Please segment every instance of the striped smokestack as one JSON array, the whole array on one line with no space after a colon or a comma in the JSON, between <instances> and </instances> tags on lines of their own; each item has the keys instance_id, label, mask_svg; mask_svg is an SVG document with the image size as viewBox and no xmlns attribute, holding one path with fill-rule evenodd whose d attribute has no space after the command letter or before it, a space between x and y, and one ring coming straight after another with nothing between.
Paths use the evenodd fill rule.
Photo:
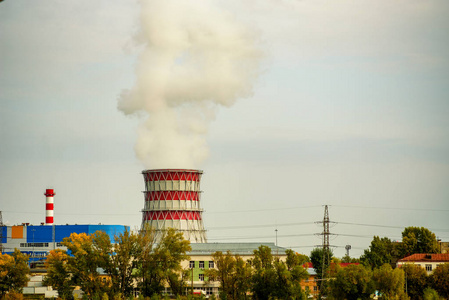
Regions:
<instances>
[{"instance_id":1,"label":"striped smokestack","mask_svg":"<svg viewBox=\"0 0 449 300\"><path fill-rule=\"evenodd\" d=\"M46 222L45 220L46 225L53 225L54 221L54 213L53 215L54 207L54 202L53 198L55 194L53 189L46 189L46 193L44 194L46 197Z\"/></svg>"}]
</instances>

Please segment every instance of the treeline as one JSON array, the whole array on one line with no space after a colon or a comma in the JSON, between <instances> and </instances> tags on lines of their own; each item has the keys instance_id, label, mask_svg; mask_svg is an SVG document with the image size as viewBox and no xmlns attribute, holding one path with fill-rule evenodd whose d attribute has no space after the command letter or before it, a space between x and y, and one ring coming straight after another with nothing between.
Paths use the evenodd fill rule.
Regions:
<instances>
[{"instance_id":1,"label":"treeline","mask_svg":"<svg viewBox=\"0 0 449 300\"><path fill-rule=\"evenodd\" d=\"M217 252L213 254L215 268L205 270L206 281L216 281L220 283L220 299L236 300L245 299L307 299L310 291L301 289L301 283L309 277L304 264L311 261L316 271L320 296L329 299L368 299L377 291L380 299L416 299L420 300L449 298L449 264L440 264L429 277L424 269L415 265L405 265L400 268L395 268L397 259L416 253L439 253L438 243L434 234L425 228L408 227L402 232L402 243L394 242L387 238L374 237L369 247L359 259L344 257L340 259L333 257L332 250L326 253L320 248L315 249L307 256L287 250L282 260L266 246L260 246L248 261L230 252ZM47 275L44 280L44 285L53 286L59 293L59 298L72 299L75 286L79 286L84 291L84 298L93 299L122 299L133 298L134 288L138 288L141 298L159 299L167 285L178 299L186 292L190 280L189 271L182 268L180 263L190 259L186 253L191 250L190 243L184 239L183 234L172 229L167 230L157 244L154 238L154 231L147 229L140 232L132 232L126 231L114 237L112 241L106 233L99 231L91 235L73 233L61 242L68 250L51 250L46 261ZM16 249L12 255L0 254L0 296L19 294L28 281L28 257ZM324 255L332 259L327 265L323 264ZM340 266L340 262L356 263L345 267Z\"/></svg>"},{"instance_id":2,"label":"treeline","mask_svg":"<svg viewBox=\"0 0 449 300\"><path fill-rule=\"evenodd\" d=\"M359 259L352 259L346 256L341 259L333 258L334 264L325 266L325 273L329 279L322 287L321 294L326 296L330 299L368 299L377 290L380 299L410 299L414 300L439 299L449 299L449 264L441 264L433 271L432 275L428 276L426 270L418 265L407 264L396 269L396 264L398 260L407 256L418 253L440 253L439 244L434 233L423 227L406 227L402 233L402 242L395 242L386 237L381 238L377 236L374 237L369 247ZM319 278L321 280L323 249L314 249L311 253L310 257ZM342 268L337 265L341 262L359 263ZM332 257L332 252L325 254Z\"/></svg>"},{"instance_id":3,"label":"treeline","mask_svg":"<svg viewBox=\"0 0 449 300\"><path fill-rule=\"evenodd\" d=\"M181 262L190 259L186 253L191 250L190 242L184 239L182 233L171 229L165 231L159 242L155 244L154 231L148 229L140 232L132 232L126 231L115 237L113 243L105 232L99 231L92 235L80 234L73 233L69 238L65 238L62 244L67 247L67 251L57 249L50 252L46 262L47 272L48 272L43 284L53 287L58 290L59 296L64 299L72 299L73 288L78 285L89 299L101 299L106 295L111 299L132 297L135 285L143 297L149 297L162 294L166 284L170 286L172 292L176 295L182 294L185 288L183 278L187 277L187 270L182 269Z\"/></svg>"},{"instance_id":4,"label":"treeline","mask_svg":"<svg viewBox=\"0 0 449 300\"><path fill-rule=\"evenodd\" d=\"M379 299L387 299L404 300L408 299L417 300L429 300L448 299L449 295L449 264L440 264L429 277L424 269L418 265L410 264L404 265L399 268L393 268L389 263L373 268L362 263L356 264L351 264L342 268L338 263L333 263L326 267L326 272L329 280L322 281L321 289L321 296L325 296L329 299L355 299L371 299L373 294L377 293ZM322 251L320 248L315 251Z\"/></svg>"},{"instance_id":5,"label":"treeline","mask_svg":"<svg viewBox=\"0 0 449 300\"><path fill-rule=\"evenodd\" d=\"M228 253L216 252L212 255L216 269L209 269L205 271L209 281L216 281L220 282L220 299L226 299L230 300L235 299L295 299L302 300L307 299L308 292L301 289L301 281L306 280L309 276L307 272L303 267L303 264L308 261L308 257L304 255L298 254L291 250L286 250L286 261L280 260L278 255L272 255L271 248L262 245L258 249L254 251L254 257L246 261L242 257L235 255L228 251Z\"/></svg>"}]
</instances>

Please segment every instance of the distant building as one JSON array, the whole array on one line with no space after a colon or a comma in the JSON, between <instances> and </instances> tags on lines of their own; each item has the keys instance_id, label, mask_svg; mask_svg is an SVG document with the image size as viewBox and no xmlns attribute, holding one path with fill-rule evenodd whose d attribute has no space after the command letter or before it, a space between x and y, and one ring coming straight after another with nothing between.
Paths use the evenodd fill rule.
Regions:
<instances>
[{"instance_id":1,"label":"distant building","mask_svg":"<svg viewBox=\"0 0 449 300\"><path fill-rule=\"evenodd\" d=\"M401 267L403 265L407 264L411 264L418 265L426 270L427 274L431 274L436 268L439 264L449 263L449 253L443 253L441 254L414 254L401 259L397 263L397 267Z\"/></svg>"},{"instance_id":2,"label":"distant building","mask_svg":"<svg viewBox=\"0 0 449 300\"><path fill-rule=\"evenodd\" d=\"M191 271L189 280L187 282L188 289L192 289L197 294L212 295L210 294L219 295L220 282L207 282L207 279L205 275L205 270L216 267L213 260L212 254L218 251L220 251L225 254L228 250L234 255L239 255L245 261L254 257L254 250L256 250L262 245L269 247L273 256L277 255L284 261L286 257L286 248L277 246L273 243L192 243L191 246L192 250L187 253L190 257L190 261L183 261L181 266L185 269L190 269ZM171 290L167 287L165 292L171 295Z\"/></svg>"}]
</instances>

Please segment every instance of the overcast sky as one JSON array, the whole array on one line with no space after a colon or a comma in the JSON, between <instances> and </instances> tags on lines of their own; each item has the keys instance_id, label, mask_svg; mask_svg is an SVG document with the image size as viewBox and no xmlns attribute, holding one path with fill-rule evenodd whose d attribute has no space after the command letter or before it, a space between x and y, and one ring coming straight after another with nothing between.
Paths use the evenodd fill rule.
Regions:
<instances>
[{"instance_id":1,"label":"overcast sky","mask_svg":"<svg viewBox=\"0 0 449 300\"><path fill-rule=\"evenodd\" d=\"M331 243L337 256L344 256L344 245L352 245L351 256L360 256L376 234L399 241L404 226L425 226L446 242L449 238L449 1L425 0L328 1L314 0L203 1L209 5L197 15L180 6L173 12L159 7L162 1L150 1L141 7L140 2L127 0L101 1L40 1L6 0L0 3L0 207L4 223L11 225L26 222L37 224L45 221L45 188L55 188L55 224L124 224L135 228L140 226L144 184L141 171L149 166L162 167L137 155L143 127L157 114L153 109L139 108L131 112L120 106L124 93L138 86L142 70L152 73L152 64L165 71L158 56L149 55L154 63L146 65L141 62L146 41L141 24L145 24L164 38L169 27L194 21L198 28L209 28L215 43L221 44L223 32L249 38L243 48L255 54L245 87L236 87L235 99L207 102L207 119L202 111L200 116L205 127L197 141L203 155L192 166L204 170L202 204L209 241L275 241L276 227L279 245L307 254L319 243L322 227L312 222L323 220L324 205L328 204L332 231ZM183 89L168 80L166 90L182 93ZM175 139L173 144L182 148L185 143ZM153 22L142 23L143 14ZM200 79L199 90L208 89ZM226 71L218 64L218 75ZM249 69L241 68L237 76Z\"/></svg>"}]
</instances>

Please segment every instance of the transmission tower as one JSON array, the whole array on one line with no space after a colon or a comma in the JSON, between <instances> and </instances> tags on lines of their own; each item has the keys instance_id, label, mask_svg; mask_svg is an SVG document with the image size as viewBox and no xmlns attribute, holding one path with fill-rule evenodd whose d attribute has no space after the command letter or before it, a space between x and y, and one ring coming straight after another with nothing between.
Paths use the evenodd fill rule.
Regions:
<instances>
[{"instance_id":1,"label":"transmission tower","mask_svg":"<svg viewBox=\"0 0 449 300\"><path fill-rule=\"evenodd\" d=\"M323 256L322 277L323 280L322 283L323 286L323 283L327 278L326 266L329 266L330 262L329 252L329 238L330 234L329 229L329 218L328 207L329 206L325 205L325 209L323 221L323 242L322 246L323 250Z\"/></svg>"},{"instance_id":2,"label":"transmission tower","mask_svg":"<svg viewBox=\"0 0 449 300\"><path fill-rule=\"evenodd\" d=\"M326 282L328 278L328 274L327 269L326 267L330 265L330 250L331 244L330 246L329 239L331 234L329 228L330 223L334 223L329 220L329 218L328 205L325 205L324 217L322 221L314 222L321 225L322 223L323 229L322 233L321 233L317 235L322 235L322 244L317 247L322 247L323 251L322 265L322 269L320 289L320 293L322 293L325 286L325 282Z\"/></svg>"}]
</instances>

